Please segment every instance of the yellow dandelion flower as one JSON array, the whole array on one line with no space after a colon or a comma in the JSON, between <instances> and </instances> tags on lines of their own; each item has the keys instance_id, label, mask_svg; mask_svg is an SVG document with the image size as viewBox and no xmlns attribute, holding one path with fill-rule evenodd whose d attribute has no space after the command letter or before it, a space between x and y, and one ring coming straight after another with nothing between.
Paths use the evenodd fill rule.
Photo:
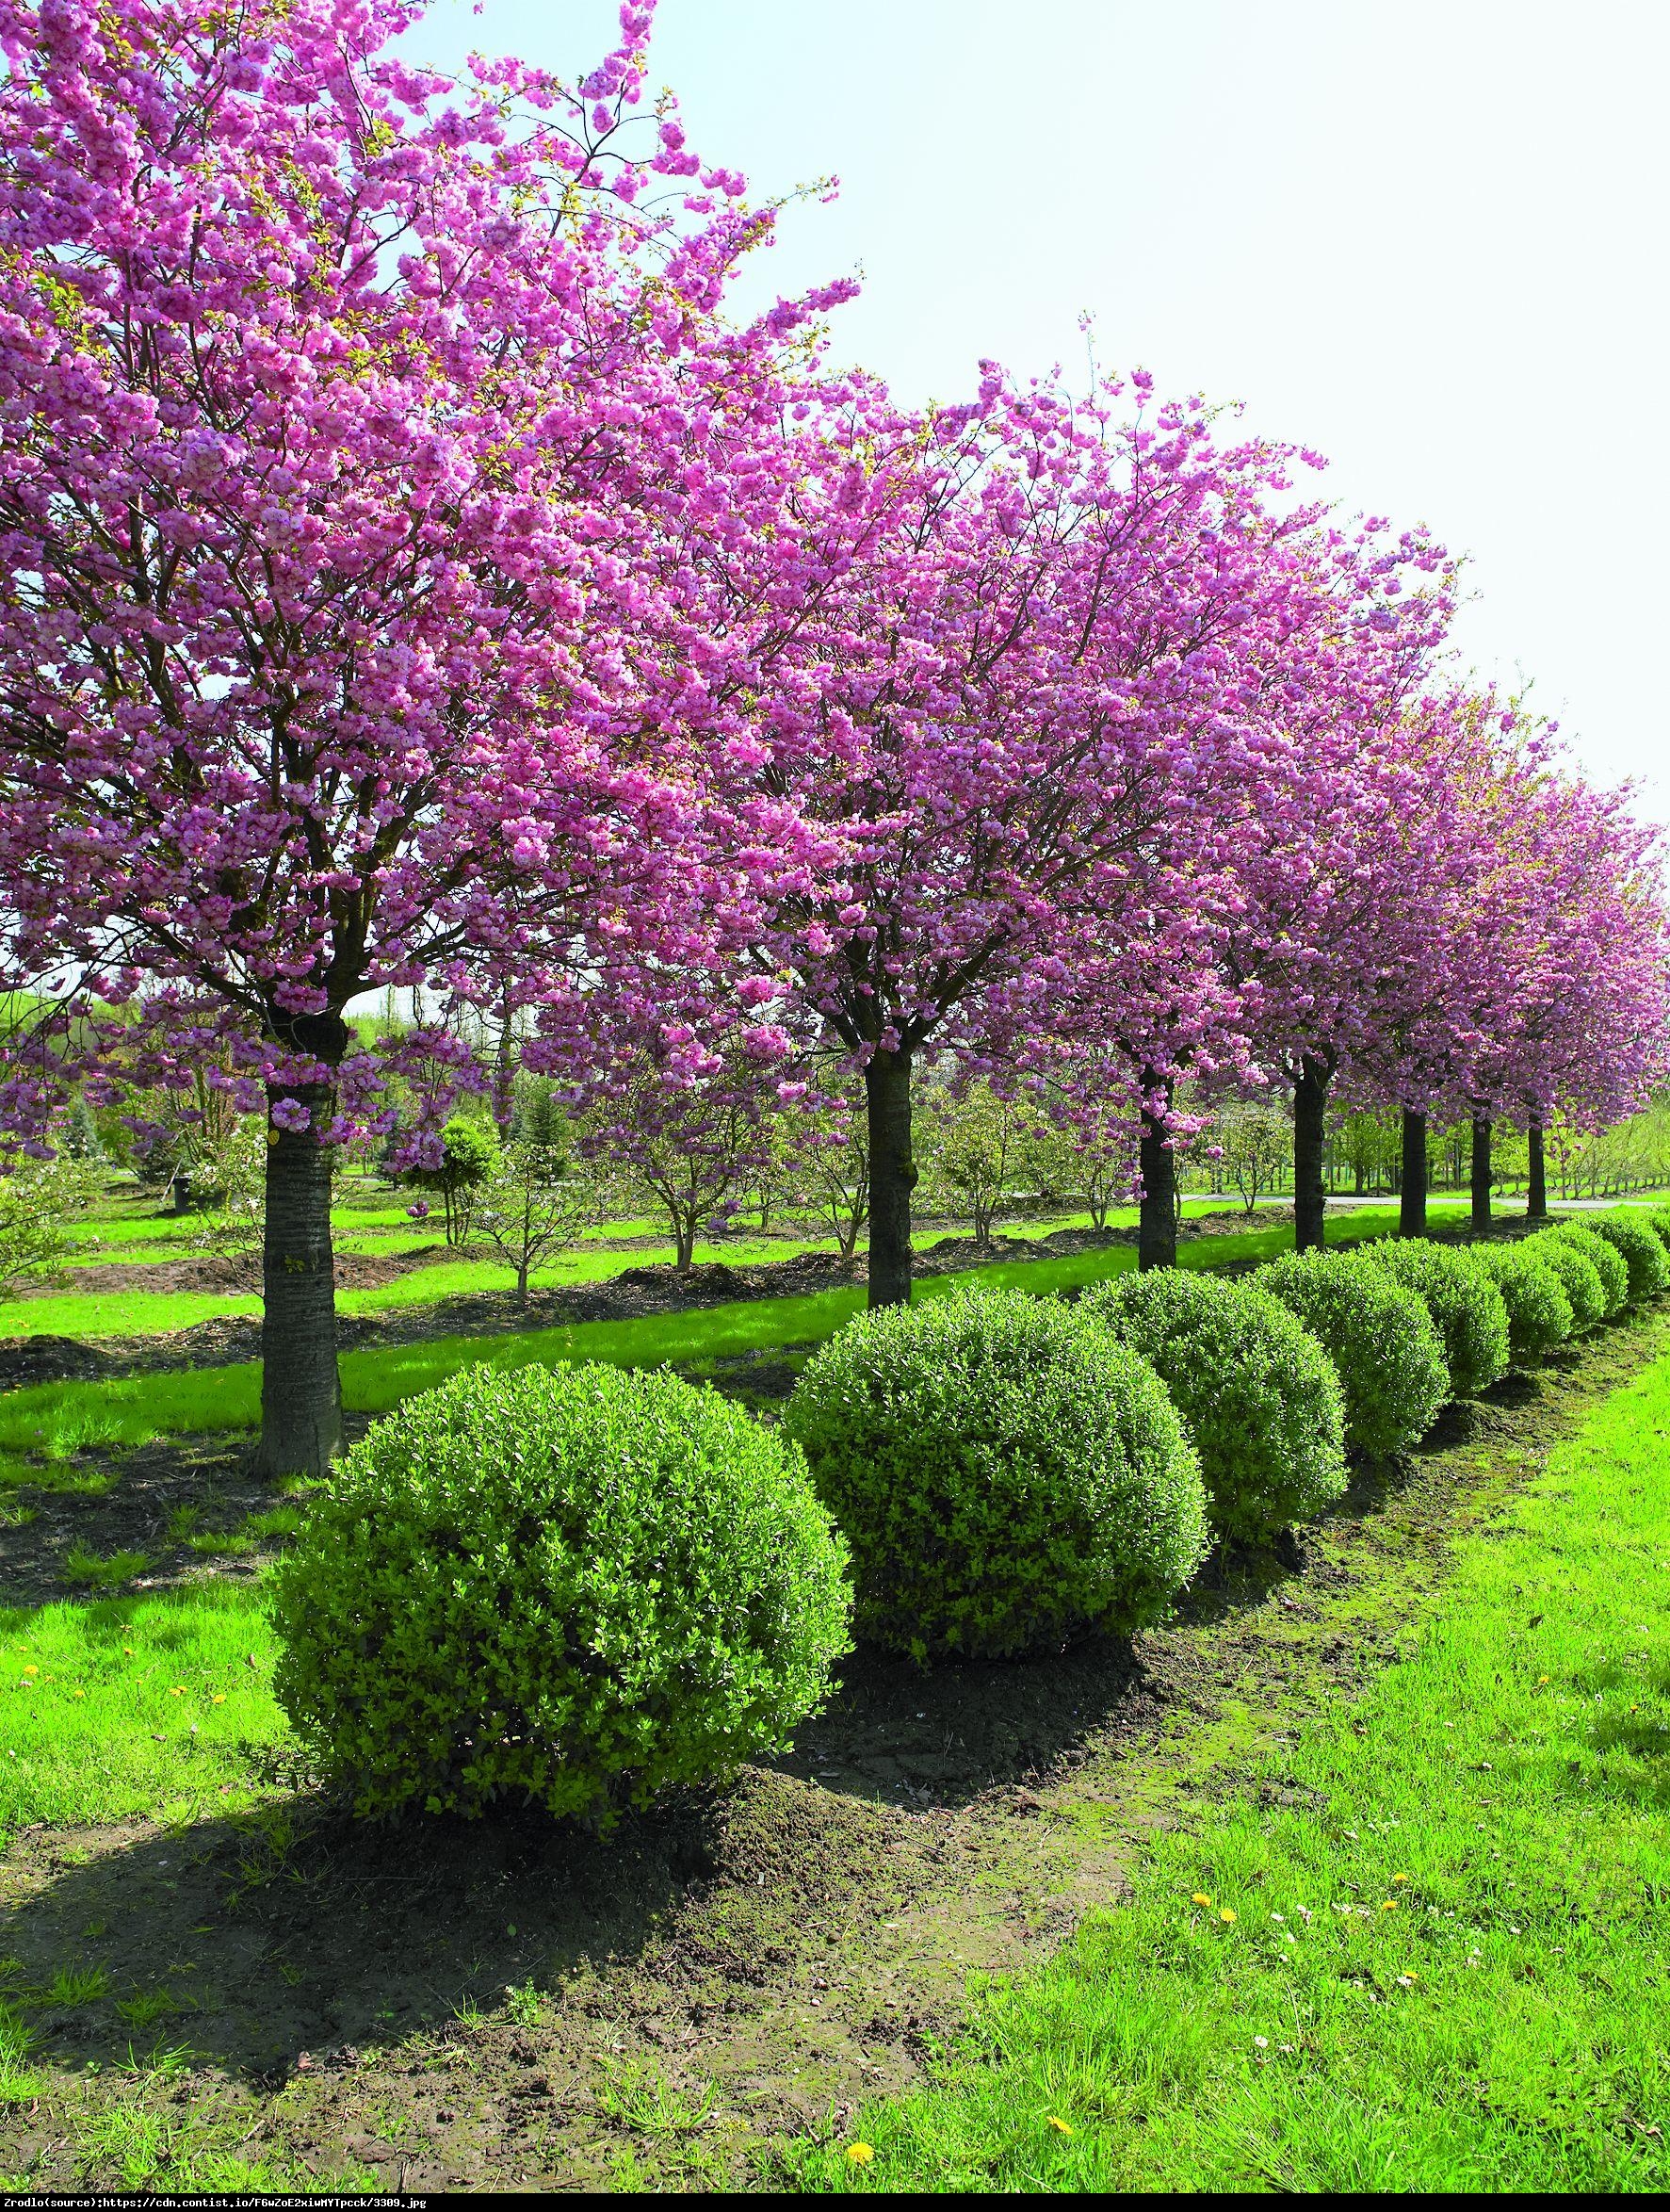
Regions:
<instances>
[{"instance_id":1,"label":"yellow dandelion flower","mask_svg":"<svg viewBox=\"0 0 1670 2212\"><path fill-rule=\"evenodd\" d=\"M1408 1875L1404 1873L1397 1873L1392 1879L1395 1883L1406 1883L1410 1879Z\"/></svg>"},{"instance_id":2,"label":"yellow dandelion flower","mask_svg":"<svg viewBox=\"0 0 1670 2212\"><path fill-rule=\"evenodd\" d=\"M1075 2132L1072 2126L1058 2117L1051 2115L1048 2119L1047 2124L1054 2130L1065 2136L1072 2136Z\"/></svg>"},{"instance_id":3,"label":"yellow dandelion flower","mask_svg":"<svg viewBox=\"0 0 1670 2212\"><path fill-rule=\"evenodd\" d=\"M1192 1901L1195 1906L1209 1907L1212 1901L1209 1895L1204 1893L1197 1892L1192 1895Z\"/></svg>"},{"instance_id":4,"label":"yellow dandelion flower","mask_svg":"<svg viewBox=\"0 0 1670 2212\"><path fill-rule=\"evenodd\" d=\"M1219 1918L1224 1925L1231 1925L1235 1923L1238 1916L1232 1910L1225 1908L1220 1910Z\"/></svg>"},{"instance_id":5,"label":"yellow dandelion flower","mask_svg":"<svg viewBox=\"0 0 1670 2212\"><path fill-rule=\"evenodd\" d=\"M171 1686L169 1694L177 1697L185 1694L185 1685L181 1684Z\"/></svg>"},{"instance_id":6,"label":"yellow dandelion flower","mask_svg":"<svg viewBox=\"0 0 1670 2212\"><path fill-rule=\"evenodd\" d=\"M1537 1679L1536 1686L1543 1686L1548 1684L1551 1678L1546 1674L1542 1674Z\"/></svg>"},{"instance_id":7,"label":"yellow dandelion flower","mask_svg":"<svg viewBox=\"0 0 1670 2212\"><path fill-rule=\"evenodd\" d=\"M215 1693L212 1699L212 1703L218 1705L226 1701L225 1694L221 1693Z\"/></svg>"},{"instance_id":8,"label":"yellow dandelion flower","mask_svg":"<svg viewBox=\"0 0 1670 2212\"><path fill-rule=\"evenodd\" d=\"M1383 1900L1382 1911L1394 1911L1397 1909L1394 1901L1390 1899Z\"/></svg>"},{"instance_id":9,"label":"yellow dandelion flower","mask_svg":"<svg viewBox=\"0 0 1670 2212\"><path fill-rule=\"evenodd\" d=\"M73 1699L80 1700L85 1698L85 1692L77 1687L72 1694Z\"/></svg>"},{"instance_id":10,"label":"yellow dandelion flower","mask_svg":"<svg viewBox=\"0 0 1670 2212\"><path fill-rule=\"evenodd\" d=\"M872 2146L864 2141L855 2141L847 2147L845 2155L849 2163L857 2166L864 2166L873 2161L875 2154Z\"/></svg>"},{"instance_id":11,"label":"yellow dandelion flower","mask_svg":"<svg viewBox=\"0 0 1670 2212\"><path fill-rule=\"evenodd\" d=\"M130 1647L122 1647L122 1655L127 1656L134 1656L134 1650Z\"/></svg>"}]
</instances>

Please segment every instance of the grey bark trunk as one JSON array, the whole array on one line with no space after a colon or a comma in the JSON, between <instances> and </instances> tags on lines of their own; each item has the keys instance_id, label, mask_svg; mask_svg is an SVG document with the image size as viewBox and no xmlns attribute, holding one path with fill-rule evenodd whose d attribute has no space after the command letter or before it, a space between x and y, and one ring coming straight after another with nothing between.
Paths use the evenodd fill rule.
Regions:
<instances>
[{"instance_id":1,"label":"grey bark trunk","mask_svg":"<svg viewBox=\"0 0 1670 2212\"><path fill-rule=\"evenodd\" d=\"M1491 1148L1492 1125L1489 1115L1474 1114L1471 1123L1470 1181L1471 1225L1475 1233L1487 1236L1491 1228L1491 1196L1492 1176Z\"/></svg>"},{"instance_id":2,"label":"grey bark trunk","mask_svg":"<svg viewBox=\"0 0 1670 2212\"><path fill-rule=\"evenodd\" d=\"M869 1158L868 1306L873 1309L910 1301L912 1270L911 1222L912 1194L918 1178L912 1148L912 1057L908 1051L882 1052L875 1051L865 1069Z\"/></svg>"},{"instance_id":3,"label":"grey bark trunk","mask_svg":"<svg viewBox=\"0 0 1670 2212\"><path fill-rule=\"evenodd\" d=\"M1427 1122L1426 1114L1405 1111L1402 1116L1402 1158L1399 1233L1405 1237L1423 1237L1426 1233L1428 1188Z\"/></svg>"},{"instance_id":4,"label":"grey bark trunk","mask_svg":"<svg viewBox=\"0 0 1670 2212\"><path fill-rule=\"evenodd\" d=\"M1325 1239L1325 1195L1323 1174L1325 1117L1330 1071L1321 1063L1307 1056L1302 1062L1294 1096L1295 1250L1322 1248Z\"/></svg>"},{"instance_id":5,"label":"grey bark trunk","mask_svg":"<svg viewBox=\"0 0 1670 2212\"><path fill-rule=\"evenodd\" d=\"M1528 1129L1529 1161L1526 1214L1529 1219L1539 1220L1548 1218L1548 1208L1545 1147L1543 1126L1540 1119L1532 1118Z\"/></svg>"},{"instance_id":6,"label":"grey bark trunk","mask_svg":"<svg viewBox=\"0 0 1670 2212\"><path fill-rule=\"evenodd\" d=\"M265 1186L261 1426L254 1471L265 1478L322 1474L343 1448L342 1403L336 1342L331 1209L332 1151L319 1140L335 1113L334 1083L268 1087L268 1144ZM332 1016L297 1024L293 1042L334 1070L348 1043L345 1024ZM273 1108L287 1101L306 1108L310 1124L304 1131L286 1130L272 1121Z\"/></svg>"},{"instance_id":7,"label":"grey bark trunk","mask_svg":"<svg viewBox=\"0 0 1670 2212\"><path fill-rule=\"evenodd\" d=\"M1164 1119L1144 1105L1142 1114L1139 1147L1139 1168L1142 1183L1139 1215L1138 1267L1140 1272L1176 1265L1177 1220L1175 1161ZM1171 1086L1161 1086L1151 1073L1144 1073L1144 1089L1150 1093L1163 1087L1168 1106Z\"/></svg>"}]
</instances>

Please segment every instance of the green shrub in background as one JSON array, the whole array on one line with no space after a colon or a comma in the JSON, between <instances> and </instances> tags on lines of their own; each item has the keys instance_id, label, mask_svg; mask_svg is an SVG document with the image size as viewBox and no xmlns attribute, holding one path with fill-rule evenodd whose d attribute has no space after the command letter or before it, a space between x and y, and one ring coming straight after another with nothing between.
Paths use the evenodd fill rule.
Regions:
<instances>
[{"instance_id":1,"label":"green shrub in background","mask_svg":"<svg viewBox=\"0 0 1670 2212\"><path fill-rule=\"evenodd\" d=\"M1450 1395L1450 1379L1442 1341L1422 1300L1357 1253L1333 1250L1289 1254L1257 1271L1255 1284L1277 1298L1320 1342L1338 1374L1344 1395L1346 1445L1370 1457L1386 1458L1408 1449L1425 1434Z\"/></svg>"},{"instance_id":2,"label":"green shrub in background","mask_svg":"<svg viewBox=\"0 0 1670 2212\"><path fill-rule=\"evenodd\" d=\"M284 1646L274 1686L299 1734L327 1775L352 1787L357 1812L375 1816L410 1807L474 1815L503 1797L608 1825L622 1806L642 1804L666 1786L726 1777L746 1758L783 1748L793 1726L820 1703L848 1635L847 1552L812 1490L799 1452L726 1400L665 1374L588 1367L466 1370L378 1423L313 1501L301 1538L272 1572L273 1618Z\"/></svg>"},{"instance_id":3,"label":"green shrub in background","mask_svg":"<svg viewBox=\"0 0 1670 2212\"><path fill-rule=\"evenodd\" d=\"M1641 1210L1642 1215L1665 1247L1670 1253L1670 1207L1654 1207Z\"/></svg>"},{"instance_id":4,"label":"green shrub in background","mask_svg":"<svg viewBox=\"0 0 1670 2212\"><path fill-rule=\"evenodd\" d=\"M1670 1284L1670 1260L1666 1259L1665 1248L1652 1226L1633 1211L1621 1209L1594 1213L1589 1218L1596 1234L1606 1241L1624 1260L1628 1276L1628 1302L1635 1306L1660 1296Z\"/></svg>"},{"instance_id":5,"label":"green shrub in background","mask_svg":"<svg viewBox=\"0 0 1670 2212\"><path fill-rule=\"evenodd\" d=\"M860 1313L811 1358L788 1404L784 1425L804 1452L816 1485L853 1548L858 1634L915 1658L1003 1656L1059 1643L1082 1630L1128 1633L1157 1618L1203 1557L1208 1545L1199 1465L1155 1373L1078 1308L978 1285L923 1305Z\"/></svg>"},{"instance_id":6,"label":"green shrub in background","mask_svg":"<svg viewBox=\"0 0 1670 2212\"><path fill-rule=\"evenodd\" d=\"M1572 1335L1576 1312L1558 1276L1532 1248L1529 1240L1520 1244L1481 1244L1469 1248L1471 1256L1498 1286L1507 1309L1512 1362L1520 1367L1533 1364Z\"/></svg>"},{"instance_id":7,"label":"green shrub in background","mask_svg":"<svg viewBox=\"0 0 1670 2212\"><path fill-rule=\"evenodd\" d=\"M1586 1257L1598 1274L1605 1298L1605 1318L1610 1319L1621 1312L1629 1298L1629 1269L1622 1253L1609 1241L1584 1223L1567 1219L1548 1229L1538 1232L1536 1241L1539 1252L1546 1241L1557 1241L1567 1244Z\"/></svg>"},{"instance_id":8,"label":"green shrub in background","mask_svg":"<svg viewBox=\"0 0 1670 2212\"><path fill-rule=\"evenodd\" d=\"M1081 1305L1153 1365L1173 1397L1201 1460L1212 1524L1222 1535L1259 1541L1312 1518L1345 1490L1344 1399L1338 1376L1323 1347L1283 1303L1256 1285L1170 1268L1098 1284Z\"/></svg>"},{"instance_id":9,"label":"green shrub in background","mask_svg":"<svg viewBox=\"0 0 1670 2212\"><path fill-rule=\"evenodd\" d=\"M1443 1341L1454 1398L1474 1397L1506 1374L1511 1359L1508 1314L1501 1292L1467 1251L1423 1239L1385 1239L1364 1247L1365 1257L1423 1299Z\"/></svg>"},{"instance_id":10,"label":"green shrub in background","mask_svg":"<svg viewBox=\"0 0 1670 2212\"><path fill-rule=\"evenodd\" d=\"M1596 1263L1573 1242L1543 1231L1527 1240L1525 1248L1560 1281L1574 1312L1574 1332L1582 1332L1605 1320L1608 1309L1607 1293Z\"/></svg>"}]
</instances>

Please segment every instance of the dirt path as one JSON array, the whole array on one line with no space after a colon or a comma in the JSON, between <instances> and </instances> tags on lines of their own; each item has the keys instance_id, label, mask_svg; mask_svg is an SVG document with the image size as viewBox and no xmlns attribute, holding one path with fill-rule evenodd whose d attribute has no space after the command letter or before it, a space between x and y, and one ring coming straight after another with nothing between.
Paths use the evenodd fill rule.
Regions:
<instances>
[{"instance_id":1,"label":"dirt path","mask_svg":"<svg viewBox=\"0 0 1670 2212\"><path fill-rule=\"evenodd\" d=\"M263 1821L21 1835L7 1857L8 1950L22 1980L44 1978L67 1959L104 1960L115 1990L166 1983L184 2010L156 2033L191 2050L172 2079L122 2085L120 2070L136 2033L103 2005L58 2018L50 2090L35 2106L0 2112L0 2169L47 2188L122 2176L76 2151L90 2117L120 2094L159 2113L182 2142L199 2123L326 2175L349 2168L387 2188L731 2187L769 2173L772 2138L840 2126L856 2103L911 2081L927 2048L961 2018L969 1973L1019 1970L1047 1955L1086 1911L1113 1903L1146 1830L1236 1784L1246 1753L1294 1737L1312 1713L1393 1657L1440 1591L1451 1537L1490 1517L1597 1397L1635 1372L1670 1339L1662 1314L1601 1337L1558 1370L1461 1412L1402 1471L1360 1481L1334 1517L1305 1537L1298 1570L1243 1558L1132 1652L1096 1644L1030 1666L949 1668L928 1677L874 1662L851 1667L839 1701L778 1768L750 1770L729 1797L686 1800L598 1844L530 1824L359 1832L301 1796L277 1799Z\"/></svg>"}]
</instances>

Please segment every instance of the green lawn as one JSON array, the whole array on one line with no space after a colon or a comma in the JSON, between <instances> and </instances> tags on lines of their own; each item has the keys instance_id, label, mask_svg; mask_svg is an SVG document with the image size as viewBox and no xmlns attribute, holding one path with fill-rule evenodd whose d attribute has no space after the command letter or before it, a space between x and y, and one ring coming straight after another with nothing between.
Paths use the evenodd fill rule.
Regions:
<instances>
[{"instance_id":1,"label":"green lawn","mask_svg":"<svg viewBox=\"0 0 1670 2212\"><path fill-rule=\"evenodd\" d=\"M344 1354L340 1363L349 1409L376 1414L469 1364L519 1365L595 1360L624 1366L688 1365L823 1340L862 1306L866 1293L856 1286L803 1297L760 1299L642 1319L590 1323L495 1336L435 1338L422 1343ZM253 1362L186 1372L171 1371L118 1381L44 1384L0 1394L0 1476L28 1480L24 1459L65 1460L87 1444L138 1445L159 1435L254 1427L258 1420L260 1366ZM1134 1265L1134 1248L1124 1245L1041 1261L1007 1261L918 1282L917 1298L940 1295L969 1280L989 1280L1045 1295L1084 1286ZM1290 1244L1290 1229L1278 1227L1203 1240L1181 1247L1184 1265L1209 1266L1273 1257ZM1396 1221L1391 1210L1361 1210L1329 1224L1331 1241L1352 1242L1388 1230Z\"/></svg>"},{"instance_id":2,"label":"green lawn","mask_svg":"<svg viewBox=\"0 0 1670 2212\"><path fill-rule=\"evenodd\" d=\"M1149 1846L1129 1902L1094 1920L1049 1970L982 2001L974 2031L943 2057L923 2093L865 2113L803 2169L805 2185L897 2190L1658 2192L1670 2184L1670 1977L1664 1973L1670 1792L1670 1354L1602 1405L1498 1522L1462 1541L1437 1613L1416 1651L1362 1698L1238 1775L1235 1792Z\"/></svg>"},{"instance_id":3,"label":"green lawn","mask_svg":"<svg viewBox=\"0 0 1670 2212\"><path fill-rule=\"evenodd\" d=\"M0 1684L7 1756L0 1760L0 1834L31 1821L63 1824L145 1815L186 1821L211 1806L223 1812L246 1800L252 1787L251 1758L284 1733L285 1724L270 1694L273 1638L256 1593L248 1587L211 1583L180 1591L0 1611Z\"/></svg>"},{"instance_id":4,"label":"green lawn","mask_svg":"<svg viewBox=\"0 0 1670 2212\"><path fill-rule=\"evenodd\" d=\"M83 1338L171 1333L211 1319L259 1315L259 1294L231 1292L128 1291L66 1293L0 1304L0 1336L61 1335ZM492 1258L462 1257L430 1264L384 1286L341 1291L337 1308L346 1315L376 1314L472 1294L511 1292L514 1287L514 1272ZM632 1221L588 1232L583 1247L533 1273L535 1288L558 1288L608 1280L626 1268L664 1257L657 1252L624 1252L605 1240L654 1232L654 1223ZM696 1245L696 1260L741 1266L776 1262L802 1251L832 1251L834 1240L811 1234L790 1239L742 1236ZM1130 1260L1096 1253L1058 1261L1000 1263L981 1272L997 1280L1021 1280L1013 1270L1064 1270L1046 1283L1040 1272L1035 1288L1059 1288L1092 1280ZM337 1243L347 1252L397 1253L437 1242L438 1225L413 1226L400 1212L397 1229L371 1236L350 1227ZM1341 1242L1395 1220L1390 1209L1355 1209L1333 1217L1331 1233ZM77 1264L180 1258L180 1252L123 1245L109 1251L89 1250ZM962 1229L943 1229L916 1240L924 1254ZM1224 1200L1202 1198L1186 1202L1186 1212L1220 1209ZM1049 1228L1088 1228L1089 1215L1072 1215L1050 1223ZM1129 1226L1136 1210L1126 1207L1110 1215L1111 1226ZM1183 1264L1201 1264L1207 1247L1184 1247ZM1228 1244L1253 1250L1240 1236L1213 1241L1212 1252ZM1245 1231L1246 1236L1276 1239L1275 1249L1289 1231ZM1457 1208L1433 1207L1433 1219L1460 1215ZM345 1224L373 1218L344 1210ZM149 1224L105 1224L105 1228L138 1228Z\"/></svg>"}]
</instances>

